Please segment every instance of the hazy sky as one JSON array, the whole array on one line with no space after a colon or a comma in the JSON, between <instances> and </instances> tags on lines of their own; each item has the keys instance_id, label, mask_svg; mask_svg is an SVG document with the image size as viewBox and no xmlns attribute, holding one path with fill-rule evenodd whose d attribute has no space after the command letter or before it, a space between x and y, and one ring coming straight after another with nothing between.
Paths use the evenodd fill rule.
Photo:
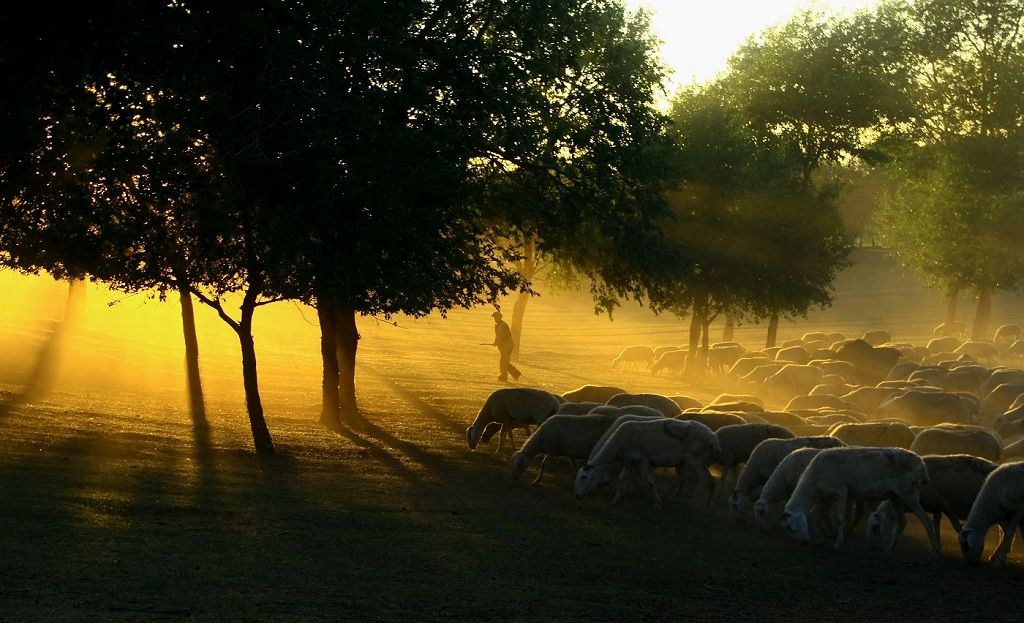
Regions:
<instances>
[{"instance_id":1,"label":"hazy sky","mask_svg":"<svg viewBox=\"0 0 1024 623\"><path fill-rule=\"evenodd\" d=\"M673 81L675 85L685 84L694 79L702 81L712 77L725 67L726 60L748 36L786 18L798 8L809 5L806 0L626 0L628 6L633 9L643 7L652 11L652 28L663 41L662 56L674 71ZM878 0L819 0L813 4L829 11L845 11L874 5Z\"/></svg>"}]
</instances>

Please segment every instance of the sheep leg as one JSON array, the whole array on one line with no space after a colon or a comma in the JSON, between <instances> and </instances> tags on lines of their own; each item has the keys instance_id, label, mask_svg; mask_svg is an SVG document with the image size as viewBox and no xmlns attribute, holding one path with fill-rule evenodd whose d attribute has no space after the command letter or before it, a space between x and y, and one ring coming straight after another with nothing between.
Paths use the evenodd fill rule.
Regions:
<instances>
[{"instance_id":1,"label":"sheep leg","mask_svg":"<svg viewBox=\"0 0 1024 623\"><path fill-rule=\"evenodd\" d=\"M1018 527L1024 514L1024 510L1016 512L1009 521L1000 523L1003 534L1002 540L993 554L990 558L993 562L995 566L1000 567L1004 566L1008 554L1011 548L1014 537Z\"/></svg>"},{"instance_id":2,"label":"sheep leg","mask_svg":"<svg viewBox=\"0 0 1024 623\"><path fill-rule=\"evenodd\" d=\"M894 549L899 537L903 534L907 524L906 520L905 511L900 502L896 501L893 508L896 510L896 524L895 528L890 535L890 540L883 553L891 553Z\"/></svg>"},{"instance_id":3,"label":"sheep leg","mask_svg":"<svg viewBox=\"0 0 1024 623\"><path fill-rule=\"evenodd\" d=\"M848 500L848 493L844 486L837 496L834 502L834 525L836 533L836 539L834 545L834 549L838 551L843 547L845 538L846 513Z\"/></svg>"},{"instance_id":4,"label":"sheep leg","mask_svg":"<svg viewBox=\"0 0 1024 623\"><path fill-rule=\"evenodd\" d=\"M865 506L863 501L858 500L853 503L853 509L852 518L844 528L845 532L846 532L845 537L849 537L864 515Z\"/></svg>"},{"instance_id":5,"label":"sheep leg","mask_svg":"<svg viewBox=\"0 0 1024 623\"><path fill-rule=\"evenodd\" d=\"M652 494L655 499L655 510L662 510L662 499L658 490L657 486L650 463L644 462L641 466L642 472L645 479L651 487Z\"/></svg>"},{"instance_id":6,"label":"sheep leg","mask_svg":"<svg viewBox=\"0 0 1024 623\"><path fill-rule=\"evenodd\" d=\"M499 435L499 443L497 448L495 452L496 455L500 455L503 447L504 438L506 434L506 428L510 431L512 426L503 423L500 430Z\"/></svg>"},{"instance_id":7,"label":"sheep leg","mask_svg":"<svg viewBox=\"0 0 1024 623\"><path fill-rule=\"evenodd\" d=\"M537 485L540 483L544 470L547 461L550 455L545 455L541 462L539 471L537 475L531 484L533 485Z\"/></svg>"},{"instance_id":8,"label":"sheep leg","mask_svg":"<svg viewBox=\"0 0 1024 623\"><path fill-rule=\"evenodd\" d=\"M716 489L716 481L706 467L702 470L707 491L706 498L706 507L710 508L713 502Z\"/></svg>"},{"instance_id":9,"label":"sheep leg","mask_svg":"<svg viewBox=\"0 0 1024 623\"><path fill-rule=\"evenodd\" d=\"M939 546L938 539L935 531L925 512L921 506L918 495L916 493L911 496L909 496L903 500L905 505L912 510L927 532L931 546L931 554L936 557L939 556L941 550Z\"/></svg>"}]
</instances>

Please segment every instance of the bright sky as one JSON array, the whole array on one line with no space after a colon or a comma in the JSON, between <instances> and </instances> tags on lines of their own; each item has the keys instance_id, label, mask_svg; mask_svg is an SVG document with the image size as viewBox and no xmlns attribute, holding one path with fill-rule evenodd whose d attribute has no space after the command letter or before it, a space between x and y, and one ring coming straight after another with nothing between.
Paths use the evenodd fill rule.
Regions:
<instances>
[{"instance_id":1,"label":"bright sky","mask_svg":"<svg viewBox=\"0 0 1024 623\"><path fill-rule=\"evenodd\" d=\"M630 9L645 8L652 12L652 28L662 41L662 56L675 73L672 88L695 80L703 82L724 69L727 59L749 36L785 19L797 9L808 6L807 0L625 0ZM844 12L875 5L878 0L818 0L812 5L830 12Z\"/></svg>"}]
</instances>

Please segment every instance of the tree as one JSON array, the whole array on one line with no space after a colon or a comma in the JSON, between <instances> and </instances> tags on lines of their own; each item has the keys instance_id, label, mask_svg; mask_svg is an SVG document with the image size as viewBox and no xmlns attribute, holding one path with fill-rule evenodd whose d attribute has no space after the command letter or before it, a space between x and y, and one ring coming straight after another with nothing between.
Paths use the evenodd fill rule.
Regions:
<instances>
[{"instance_id":1,"label":"tree","mask_svg":"<svg viewBox=\"0 0 1024 623\"><path fill-rule=\"evenodd\" d=\"M891 169L896 188L889 194L879 218L885 240L904 266L915 271L926 284L947 290L947 299L954 302L960 289L975 290L978 300L973 334L977 339L986 336L993 289L1019 288L1017 244L1001 245L1008 239L1024 235L1018 215L1024 152L1021 148L1024 105L1020 93L1024 83L1024 4L1010 0L986 2L928 0L911 4L893 1L882 5L880 10L899 16L902 28L898 33L901 54L896 57L912 80L903 86L914 105L914 114L899 128L904 139L894 151L900 161Z\"/></svg>"}]
</instances>

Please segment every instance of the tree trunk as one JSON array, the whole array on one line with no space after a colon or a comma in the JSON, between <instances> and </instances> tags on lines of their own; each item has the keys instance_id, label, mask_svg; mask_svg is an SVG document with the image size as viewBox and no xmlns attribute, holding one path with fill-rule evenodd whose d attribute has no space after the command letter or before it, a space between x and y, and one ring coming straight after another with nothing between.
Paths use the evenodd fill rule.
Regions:
<instances>
[{"instance_id":1,"label":"tree trunk","mask_svg":"<svg viewBox=\"0 0 1024 623\"><path fill-rule=\"evenodd\" d=\"M241 346L243 382L247 409L256 452L262 454L270 454L274 452L274 445L266 423L259 393L256 356L252 331L252 319L255 309L255 296L250 296L251 289L246 294L241 310L241 319L236 330Z\"/></svg>"},{"instance_id":2,"label":"tree trunk","mask_svg":"<svg viewBox=\"0 0 1024 623\"><path fill-rule=\"evenodd\" d=\"M338 430L340 426L339 378L337 336L337 320L334 308L325 302L317 301L317 311L321 332L321 352L323 373L322 384L322 409L320 419L320 423L334 430Z\"/></svg>"},{"instance_id":3,"label":"tree trunk","mask_svg":"<svg viewBox=\"0 0 1024 623\"><path fill-rule=\"evenodd\" d=\"M701 348L698 354L698 359L700 366L700 370L703 372L707 370L709 361L709 351L710 345L709 332L711 320L706 318L702 318L702 329Z\"/></svg>"},{"instance_id":4,"label":"tree trunk","mask_svg":"<svg viewBox=\"0 0 1024 623\"><path fill-rule=\"evenodd\" d=\"M510 359L515 362L519 361L521 338L525 310L531 296L526 292L520 292L515 300L510 326L513 342L513 349Z\"/></svg>"},{"instance_id":5,"label":"tree trunk","mask_svg":"<svg viewBox=\"0 0 1024 623\"><path fill-rule=\"evenodd\" d=\"M179 292L185 353L186 378L189 400L190 412L194 427L206 427L207 425L199 364L199 351L192 297L187 285L179 281L178 288Z\"/></svg>"},{"instance_id":6,"label":"tree trunk","mask_svg":"<svg viewBox=\"0 0 1024 623\"><path fill-rule=\"evenodd\" d=\"M779 317L778 313L772 313L769 320L767 332L766 348L771 348L775 346L777 338L777 334L779 322Z\"/></svg>"},{"instance_id":7,"label":"tree trunk","mask_svg":"<svg viewBox=\"0 0 1024 623\"><path fill-rule=\"evenodd\" d=\"M972 339L979 340L986 339L988 332L988 327L991 313L992 295L992 291L990 287L985 286L980 288L978 292L976 313L975 318L972 335Z\"/></svg>"},{"instance_id":8,"label":"tree trunk","mask_svg":"<svg viewBox=\"0 0 1024 623\"><path fill-rule=\"evenodd\" d=\"M684 375L689 378L695 378L699 377L699 357L698 353L703 325L702 319L700 313L695 309L692 313L689 332L688 350Z\"/></svg>"},{"instance_id":9,"label":"tree trunk","mask_svg":"<svg viewBox=\"0 0 1024 623\"><path fill-rule=\"evenodd\" d=\"M339 377L339 402L340 416L343 421L359 416L355 391L355 369L358 341L360 337L357 330L354 310L343 308L336 310L337 348L337 353Z\"/></svg>"},{"instance_id":10,"label":"tree trunk","mask_svg":"<svg viewBox=\"0 0 1024 623\"><path fill-rule=\"evenodd\" d=\"M956 319L959 293L959 289L955 287L951 287L947 290L946 297L946 308L945 321L947 324L955 321Z\"/></svg>"},{"instance_id":11,"label":"tree trunk","mask_svg":"<svg viewBox=\"0 0 1024 623\"><path fill-rule=\"evenodd\" d=\"M723 342L730 342L734 340L735 326L735 317L731 314L727 314L723 330L722 339Z\"/></svg>"}]
</instances>

